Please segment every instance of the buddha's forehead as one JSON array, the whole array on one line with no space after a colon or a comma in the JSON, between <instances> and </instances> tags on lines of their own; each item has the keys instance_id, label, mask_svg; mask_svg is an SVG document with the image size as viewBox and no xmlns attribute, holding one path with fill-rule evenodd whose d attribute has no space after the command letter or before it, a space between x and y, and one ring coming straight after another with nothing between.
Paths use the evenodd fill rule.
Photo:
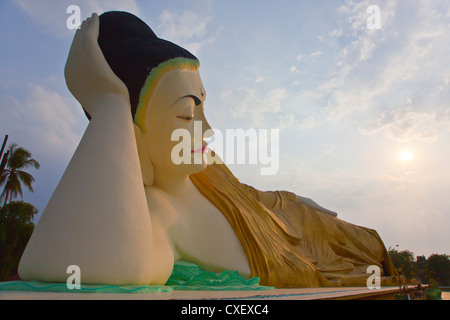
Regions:
<instances>
[{"instance_id":1,"label":"buddha's forehead","mask_svg":"<svg viewBox=\"0 0 450 320\"><path fill-rule=\"evenodd\" d=\"M162 106L170 106L181 98L188 96L192 96L203 102L206 97L206 93L198 71L174 70L165 74L159 83L154 93L155 102Z\"/></svg>"},{"instance_id":2,"label":"buddha's forehead","mask_svg":"<svg viewBox=\"0 0 450 320\"><path fill-rule=\"evenodd\" d=\"M190 70L176 69L167 72L160 78L153 90L146 93L145 99L146 103L140 106L134 120L136 124L140 127L143 133L147 133L147 126L150 116L155 116L155 112L157 113L167 111L173 103L184 97L192 96L202 102L206 99L206 92L203 86L198 70Z\"/></svg>"}]
</instances>

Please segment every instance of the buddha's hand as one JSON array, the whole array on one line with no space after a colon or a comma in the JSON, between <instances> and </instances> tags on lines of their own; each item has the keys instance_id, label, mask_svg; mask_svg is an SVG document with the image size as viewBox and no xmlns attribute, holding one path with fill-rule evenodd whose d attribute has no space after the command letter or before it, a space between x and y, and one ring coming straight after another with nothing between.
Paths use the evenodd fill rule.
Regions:
<instances>
[{"instance_id":1,"label":"buddha's hand","mask_svg":"<svg viewBox=\"0 0 450 320\"><path fill-rule=\"evenodd\" d=\"M107 62L98 44L99 28L99 17L95 12L91 17L86 19L76 33L70 50L65 69L65 76L67 85L73 96L77 99L88 114L92 116L97 106L110 98L121 98L129 104L129 94L126 86L114 73Z\"/></svg>"}]
</instances>

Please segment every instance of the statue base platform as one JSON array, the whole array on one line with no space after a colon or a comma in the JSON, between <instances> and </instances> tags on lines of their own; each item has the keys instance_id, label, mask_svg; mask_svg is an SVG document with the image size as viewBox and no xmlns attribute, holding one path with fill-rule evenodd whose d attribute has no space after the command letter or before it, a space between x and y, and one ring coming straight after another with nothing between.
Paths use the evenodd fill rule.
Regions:
<instances>
[{"instance_id":1,"label":"statue base platform","mask_svg":"<svg viewBox=\"0 0 450 320\"><path fill-rule=\"evenodd\" d=\"M379 289L370 289L363 287L327 288L305 288L279 289L259 291L182 291L128 294L112 293L105 293L101 294L91 293L66 293L44 292L10 291L0 292L0 300L397 300L412 300L417 286L409 286L402 289L398 287L386 287Z\"/></svg>"}]
</instances>

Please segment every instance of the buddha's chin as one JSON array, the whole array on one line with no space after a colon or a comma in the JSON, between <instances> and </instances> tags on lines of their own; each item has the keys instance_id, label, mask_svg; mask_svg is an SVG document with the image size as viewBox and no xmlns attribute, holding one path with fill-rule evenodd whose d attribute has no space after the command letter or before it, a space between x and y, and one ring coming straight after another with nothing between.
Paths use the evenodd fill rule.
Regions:
<instances>
[{"instance_id":1,"label":"buddha's chin","mask_svg":"<svg viewBox=\"0 0 450 320\"><path fill-rule=\"evenodd\" d=\"M192 164L184 165L187 167L185 168L189 175L194 174L201 172L206 169L208 165L205 160L200 164Z\"/></svg>"},{"instance_id":2,"label":"buddha's chin","mask_svg":"<svg viewBox=\"0 0 450 320\"><path fill-rule=\"evenodd\" d=\"M207 165L207 157L205 152L201 152L203 153L193 153L191 159L191 163L189 164L185 164L185 169L190 173L188 174L193 174L198 173L206 169Z\"/></svg>"},{"instance_id":3,"label":"buddha's chin","mask_svg":"<svg viewBox=\"0 0 450 320\"><path fill-rule=\"evenodd\" d=\"M171 172L181 175L190 175L195 174L201 172L207 168L208 165L205 160L201 163L195 163L187 164L183 163L171 168Z\"/></svg>"}]
</instances>

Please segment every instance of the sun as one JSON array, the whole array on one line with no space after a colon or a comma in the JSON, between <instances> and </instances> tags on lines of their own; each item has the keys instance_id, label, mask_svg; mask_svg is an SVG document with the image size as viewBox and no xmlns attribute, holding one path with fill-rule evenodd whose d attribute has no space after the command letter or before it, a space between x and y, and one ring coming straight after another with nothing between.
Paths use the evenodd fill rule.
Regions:
<instances>
[{"instance_id":1,"label":"sun","mask_svg":"<svg viewBox=\"0 0 450 320\"><path fill-rule=\"evenodd\" d=\"M400 159L404 162L408 162L412 161L413 157L414 158L413 154L409 151L403 151L400 155Z\"/></svg>"}]
</instances>

